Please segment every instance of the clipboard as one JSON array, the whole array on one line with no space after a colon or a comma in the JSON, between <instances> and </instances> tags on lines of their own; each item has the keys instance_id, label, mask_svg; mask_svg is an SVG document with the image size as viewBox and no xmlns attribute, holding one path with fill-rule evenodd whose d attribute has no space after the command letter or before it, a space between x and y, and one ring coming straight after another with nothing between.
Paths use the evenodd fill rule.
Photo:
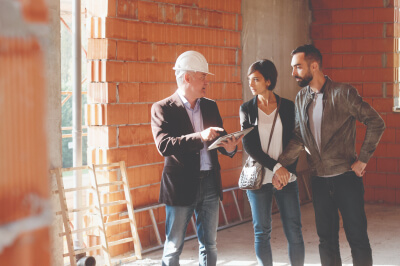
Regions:
<instances>
[{"instance_id":1,"label":"clipboard","mask_svg":"<svg viewBox=\"0 0 400 266\"><path fill-rule=\"evenodd\" d=\"M232 137L233 135L236 138L240 137L240 136L248 134L254 127L251 127L244 130L240 131L239 131L225 135L221 137L220 137L208 147L208 150L212 150L213 149L218 148L218 144L219 144L227 139Z\"/></svg>"}]
</instances>

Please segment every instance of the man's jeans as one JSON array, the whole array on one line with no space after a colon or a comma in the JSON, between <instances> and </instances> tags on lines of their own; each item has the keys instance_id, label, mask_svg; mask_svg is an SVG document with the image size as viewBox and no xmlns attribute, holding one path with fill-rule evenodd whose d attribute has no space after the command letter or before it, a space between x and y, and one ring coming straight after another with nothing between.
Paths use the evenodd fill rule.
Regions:
<instances>
[{"instance_id":1,"label":"man's jeans","mask_svg":"<svg viewBox=\"0 0 400 266\"><path fill-rule=\"evenodd\" d=\"M290 183L281 190L279 191L273 188L272 184L265 184L258 190L248 190L247 193L251 207L255 237L255 248L257 260L259 265L268 266L272 266L272 254L270 242L272 227L271 223L272 221L271 216L273 193L274 195L279 209L284 231L288 242L289 256L292 266L304 265L304 261L305 251L302 233L301 217L299 201L299 194L297 181L295 181Z\"/></svg>"},{"instance_id":2,"label":"man's jeans","mask_svg":"<svg viewBox=\"0 0 400 266\"><path fill-rule=\"evenodd\" d=\"M356 176L354 172L350 171L340 175L326 178L322 177L312 177L313 202L315 211L315 216L317 231L320 240L319 249L322 266L342 266L339 245L339 219L338 210L340 211L346 236L350 246L353 259L353 265L358 266L368 266L372 265L372 253L367 233L367 221L364 208L364 188L362 178Z\"/></svg>"},{"instance_id":3,"label":"man's jeans","mask_svg":"<svg viewBox=\"0 0 400 266\"><path fill-rule=\"evenodd\" d=\"M202 178L197 193L196 201L190 206L172 206L166 205L166 240L164 244L164 250L162 260L162 265L174 266L179 265L179 257L183 248L185 235L187 226L192 216L194 211L196 218L197 235L199 244L199 265L215 266L217 259L217 251L216 244L217 230L219 218L219 198L214 173L209 176Z\"/></svg>"}]
</instances>

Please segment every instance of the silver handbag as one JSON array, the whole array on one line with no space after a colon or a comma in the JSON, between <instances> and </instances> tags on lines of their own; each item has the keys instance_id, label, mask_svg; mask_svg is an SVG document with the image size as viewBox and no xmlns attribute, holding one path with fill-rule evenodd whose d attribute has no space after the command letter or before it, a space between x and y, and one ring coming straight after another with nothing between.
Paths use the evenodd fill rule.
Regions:
<instances>
[{"instance_id":1,"label":"silver handbag","mask_svg":"<svg viewBox=\"0 0 400 266\"><path fill-rule=\"evenodd\" d=\"M265 171L263 166L249 156L246 161L241 172L238 183L239 188L245 190L256 190L262 187L264 176ZM276 121L280 107L281 101L280 97L277 104L277 107L272 126L268 144L267 153L269 149Z\"/></svg>"},{"instance_id":2,"label":"silver handbag","mask_svg":"<svg viewBox=\"0 0 400 266\"><path fill-rule=\"evenodd\" d=\"M245 190L254 190L259 189L262 185L264 177L264 167L249 156L246 161L241 172L240 177L238 183L239 188Z\"/></svg>"}]
</instances>

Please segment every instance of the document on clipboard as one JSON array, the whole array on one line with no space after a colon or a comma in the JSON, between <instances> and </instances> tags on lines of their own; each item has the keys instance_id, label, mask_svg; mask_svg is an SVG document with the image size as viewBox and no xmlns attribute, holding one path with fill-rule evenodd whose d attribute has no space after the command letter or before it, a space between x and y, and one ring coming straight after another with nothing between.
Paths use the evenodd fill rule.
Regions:
<instances>
[{"instance_id":1,"label":"document on clipboard","mask_svg":"<svg viewBox=\"0 0 400 266\"><path fill-rule=\"evenodd\" d=\"M244 130L240 131L239 131L225 135L221 137L220 137L208 147L208 150L212 150L213 149L218 148L218 144L219 144L227 139L233 137L231 136L235 136L235 138L239 138L240 136L248 134L254 127L251 127Z\"/></svg>"}]
</instances>

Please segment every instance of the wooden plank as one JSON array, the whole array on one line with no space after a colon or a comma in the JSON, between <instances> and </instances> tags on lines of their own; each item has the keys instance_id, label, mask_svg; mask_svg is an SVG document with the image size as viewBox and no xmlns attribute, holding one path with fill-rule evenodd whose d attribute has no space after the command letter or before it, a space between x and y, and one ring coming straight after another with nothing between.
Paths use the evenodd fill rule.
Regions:
<instances>
[{"instance_id":1,"label":"wooden plank","mask_svg":"<svg viewBox=\"0 0 400 266\"><path fill-rule=\"evenodd\" d=\"M57 186L58 190L61 193L58 193L60 202L62 219L63 219L64 227L66 235L67 246L69 255L70 261L71 266L76 266L76 262L71 233L69 217L68 216L68 211L67 204L65 198L65 194L63 190L64 184L63 186L62 173L62 169L58 167L55 171L56 178L57 182Z\"/></svg>"},{"instance_id":2,"label":"wooden plank","mask_svg":"<svg viewBox=\"0 0 400 266\"><path fill-rule=\"evenodd\" d=\"M137 226L134 214L133 202L131 196L129 188L129 185L125 163L124 161L121 161L120 164L122 179L124 182L124 186L125 198L127 202L127 205L128 215L131 221L130 220L130 224L133 240L134 238L134 246L135 254L138 259L142 259L141 250L141 246L137 229Z\"/></svg>"},{"instance_id":3,"label":"wooden plank","mask_svg":"<svg viewBox=\"0 0 400 266\"><path fill-rule=\"evenodd\" d=\"M130 222L130 218L125 218L127 219L122 219L110 222L103 223L106 225L104 226L112 226L124 223L128 223Z\"/></svg>"},{"instance_id":4,"label":"wooden plank","mask_svg":"<svg viewBox=\"0 0 400 266\"><path fill-rule=\"evenodd\" d=\"M97 167L93 164L91 169L92 171L92 182L95 186L95 191L94 196L95 200L97 203L99 208L100 218L100 225L102 229L101 231L100 229L100 237L104 252L103 251L105 264L110 265L111 265L111 258L109 252L108 243L106 235L106 231L104 222L103 217L103 211L102 211L100 198L98 185L97 182L96 173L95 168Z\"/></svg>"},{"instance_id":5,"label":"wooden plank","mask_svg":"<svg viewBox=\"0 0 400 266\"><path fill-rule=\"evenodd\" d=\"M133 242L133 238L131 237L127 238L126 238L110 242L109 243L109 247L125 243L129 242Z\"/></svg>"},{"instance_id":6,"label":"wooden plank","mask_svg":"<svg viewBox=\"0 0 400 266\"><path fill-rule=\"evenodd\" d=\"M101 207L108 207L118 205L127 204L127 200L119 200L117 201L105 203L103 203L102 202Z\"/></svg>"},{"instance_id":7,"label":"wooden plank","mask_svg":"<svg viewBox=\"0 0 400 266\"><path fill-rule=\"evenodd\" d=\"M82 232L93 230L99 229L100 230L102 229L98 227L100 226L89 226L91 227L87 227L80 229L73 230L69 233L73 234L77 233ZM59 233L59 235L60 237L65 236L68 234L65 232L61 233Z\"/></svg>"}]
</instances>

